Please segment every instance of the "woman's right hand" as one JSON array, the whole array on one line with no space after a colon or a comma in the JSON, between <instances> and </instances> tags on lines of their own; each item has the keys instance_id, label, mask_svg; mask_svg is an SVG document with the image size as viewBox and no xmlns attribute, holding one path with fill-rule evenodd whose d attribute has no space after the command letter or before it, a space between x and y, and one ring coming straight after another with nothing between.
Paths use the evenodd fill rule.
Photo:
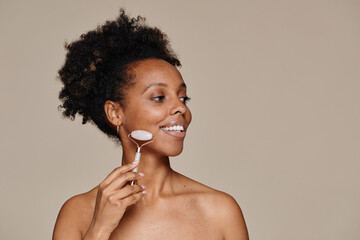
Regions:
<instances>
[{"instance_id":1,"label":"woman's right hand","mask_svg":"<svg viewBox=\"0 0 360 240\"><path fill-rule=\"evenodd\" d=\"M135 203L142 198L145 193L144 188L138 185L130 185L129 182L141 178L143 174L130 171L138 166L138 162L136 163L131 163L117 168L112 172L99 184L93 217L89 228L83 239L108 239L113 231L118 225L127 207Z\"/></svg>"}]
</instances>

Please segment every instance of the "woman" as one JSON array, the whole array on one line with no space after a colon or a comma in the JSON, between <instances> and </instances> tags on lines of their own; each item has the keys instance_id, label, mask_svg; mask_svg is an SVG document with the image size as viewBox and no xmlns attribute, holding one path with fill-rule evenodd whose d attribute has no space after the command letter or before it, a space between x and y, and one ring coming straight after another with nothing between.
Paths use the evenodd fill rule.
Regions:
<instances>
[{"instance_id":1,"label":"woman","mask_svg":"<svg viewBox=\"0 0 360 240\"><path fill-rule=\"evenodd\" d=\"M73 119L77 113L83 115L83 123L90 121L111 138L121 142L123 149L122 166L115 169L96 187L89 192L72 197L62 206L56 223L53 236L53 240L130 239L189 239L220 239L233 240L248 239L247 229L240 208L231 196L201 184L182 175L171 169L168 157L179 155L182 151L185 134L191 121L191 113L186 103L189 99L186 93L186 86L177 68L180 64L175 54L171 51L166 35L158 29L145 26L143 18L130 19L122 9L117 21L110 21L95 30L82 35L80 39L66 46L68 51L65 63L58 73L64 86L59 96L63 103L64 115ZM135 130L145 130L153 134L155 141L142 148L141 163L133 162L136 146L127 135ZM138 172L131 172L138 166ZM129 184L134 181L134 185Z\"/></svg>"}]
</instances>

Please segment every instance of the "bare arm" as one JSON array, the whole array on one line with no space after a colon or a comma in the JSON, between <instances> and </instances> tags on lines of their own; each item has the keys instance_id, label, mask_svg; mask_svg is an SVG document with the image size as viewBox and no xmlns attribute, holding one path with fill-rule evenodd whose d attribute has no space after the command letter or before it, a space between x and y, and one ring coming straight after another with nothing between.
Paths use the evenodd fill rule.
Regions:
<instances>
[{"instance_id":1,"label":"bare arm","mask_svg":"<svg viewBox=\"0 0 360 240\"><path fill-rule=\"evenodd\" d=\"M82 220L79 216L83 215L80 210L81 204L81 196L76 196L65 202L60 211L54 228L53 237L54 240L68 239L69 240L79 240L82 238L80 230L82 228L80 227Z\"/></svg>"}]
</instances>

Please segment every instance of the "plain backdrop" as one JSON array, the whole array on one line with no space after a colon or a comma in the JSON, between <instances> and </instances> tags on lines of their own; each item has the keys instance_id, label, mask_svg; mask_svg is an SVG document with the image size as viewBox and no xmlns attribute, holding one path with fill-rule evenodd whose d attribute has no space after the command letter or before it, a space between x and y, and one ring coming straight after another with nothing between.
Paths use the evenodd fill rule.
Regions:
<instances>
[{"instance_id":1,"label":"plain backdrop","mask_svg":"<svg viewBox=\"0 0 360 240\"><path fill-rule=\"evenodd\" d=\"M57 109L59 103L58 96L61 86L55 75L65 59L64 41L74 41L82 34L109 20L116 19L120 7L124 7L131 16L144 15L151 26L157 26L169 35L173 49L178 53L183 65L180 70L189 89L193 119L186 140L184 152L170 162L176 171L216 189L229 193L237 200L244 213L251 239L289 240L312 239L360 240L360 93L360 1L340 0L300 0L296 1L274 0L201 1L119 0L66 0L56 1L44 0L20 1L0 0L0 160L0 240L25 239L29 240L50 239L58 212L63 203L72 196L90 190L105 178L121 162L121 148L117 147L91 124L82 125L79 117L74 121L63 119Z\"/></svg>"}]
</instances>

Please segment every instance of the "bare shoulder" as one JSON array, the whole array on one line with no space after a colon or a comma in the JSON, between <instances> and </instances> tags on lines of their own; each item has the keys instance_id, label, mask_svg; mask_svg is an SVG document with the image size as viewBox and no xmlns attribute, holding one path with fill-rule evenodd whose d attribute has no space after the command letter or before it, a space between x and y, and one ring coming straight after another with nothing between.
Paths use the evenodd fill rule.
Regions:
<instances>
[{"instance_id":1,"label":"bare shoulder","mask_svg":"<svg viewBox=\"0 0 360 240\"><path fill-rule=\"evenodd\" d=\"M208 219L213 219L215 226L221 231L223 235L225 240L230 240L234 239L241 240L248 240L248 234L246 224L243 215L242 211L236 200L230 195L224 192L217 190L186 177L182 175L183 180L184 184L193 192L197 202L204 214Z\"/></svg>"},{"instance_id":2,"label":"bare shoulder","mask_svg":"<svg viewBox=\"0 0 360 240\"><path fill-rule=\"evenodd\" d=\"M53 240L59 240L66 239L70 240L81 239L88 227L91 221L96 199L97 187L96 187L88 192L77 195L72 197L65 202L61 208L56 221L53 234Z\"/></svg>"},{"instance_id":3,"label":"bare shoulder","mask_svg":"<svg viewBox=\"0 0 360 240\"><path fill-rule=\"evenodd\" d=\"M231 239L248 240L248 233L246 225L242 211L236 200L230 195L226 193L219 191L215 191L205 200L203 202L207 212L212 215L213 219L216 219L216 225L220 227L222 234L223 232L224 239L228 240Z\"/></svg>"}]
</instances>

